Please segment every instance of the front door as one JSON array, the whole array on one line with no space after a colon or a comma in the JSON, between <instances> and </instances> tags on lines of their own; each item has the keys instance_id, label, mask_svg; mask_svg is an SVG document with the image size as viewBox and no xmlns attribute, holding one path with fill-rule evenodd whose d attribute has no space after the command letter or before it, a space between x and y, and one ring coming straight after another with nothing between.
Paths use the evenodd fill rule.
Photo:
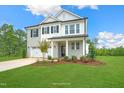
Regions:
<instances>
[{"instance_id":1,"label":"front door","mask_svg":"<svg viewBox=\"0 0 124 93\"><path fill-rule=\"evenodd\" d=\"M65 55L65 46L63 44L61 47L61 57L64 57Z\"/></svg>"}]
</instances>

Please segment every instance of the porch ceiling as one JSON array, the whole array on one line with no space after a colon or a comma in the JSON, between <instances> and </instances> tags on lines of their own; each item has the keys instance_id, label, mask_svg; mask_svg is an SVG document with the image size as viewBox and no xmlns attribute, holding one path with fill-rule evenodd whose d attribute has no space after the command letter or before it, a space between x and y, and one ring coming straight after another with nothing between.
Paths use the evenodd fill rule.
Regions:
<instances>
[{"instance_id":1,"label":"porch ceiling","mask_svg":"<svg viewBox=\"0 0 124 93\"><path fill-rule=\"evenodd\" d=\"M47 38L52 40L57 39L64 39L77 38L88 37L88 35L84 34L80 35L72 35L62 36Z\"/></svg>"}]
</instances>

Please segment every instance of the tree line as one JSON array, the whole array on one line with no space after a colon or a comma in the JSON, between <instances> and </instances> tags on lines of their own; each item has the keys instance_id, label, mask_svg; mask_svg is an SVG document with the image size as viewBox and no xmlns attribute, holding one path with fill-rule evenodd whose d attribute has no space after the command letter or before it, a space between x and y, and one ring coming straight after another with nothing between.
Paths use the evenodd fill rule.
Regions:
<instances>
[{"instance_id":1,"label":"tree line","mask_svg":"<svg viewBox=\"0 0 124 93\"><path fill-rule=\"evenodd\" d=\"M122 47L116 47L118 48L105 49L107 48L96 49L96 55L99 56L124 56L124 48Z\"/></svg>"},{"instance_id":2,"label":"tree line","mask_svg":"<svg viewBox=\"0 0 124 93\"><path fill-rule=\"evenodd\" d=\"M3 24L0 28L0 56L20 56L24 55L22 56L26 55L26 32L23 30L18 29L14 29L13 25L7 24Z\"/></svg>"},{"instance_id":3,"label":"tree line","mask_svg":"<svg viewBox=\"0 0 124 93\"><path fill-rule=\"evenodd\" d=\"M93 53L92 54L92 55L97 56L124 56L124 47L120 46L122 47L110 48L101 48L99 49L96 47L98 43L98 38L96 38L92 40L88 39L87 38L87 43L89 43L90 44L89 49L89 54ZM91 51L95 50L94 51L94 52ZM94 48L93 49L93 47L94 47Z\"/></svg>"}]
</instances>

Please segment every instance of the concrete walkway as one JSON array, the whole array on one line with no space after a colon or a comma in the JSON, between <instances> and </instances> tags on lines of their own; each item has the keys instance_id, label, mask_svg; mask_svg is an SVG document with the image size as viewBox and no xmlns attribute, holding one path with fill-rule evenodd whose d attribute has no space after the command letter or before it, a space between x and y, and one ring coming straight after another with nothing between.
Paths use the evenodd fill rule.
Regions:
<instances>
[{"instance_id":1,"label":"concrete walkway","mask_svg":"<svg viewBox=\"0 0 124 93\"><path fill-rule=\"evenodd\" d=\"M37 62L37 58L25 58L23 59L12 60L8 61L0 62L0 72L12 69L24 66L32 64L36 62Z\"/></svg>"}]
</instances>

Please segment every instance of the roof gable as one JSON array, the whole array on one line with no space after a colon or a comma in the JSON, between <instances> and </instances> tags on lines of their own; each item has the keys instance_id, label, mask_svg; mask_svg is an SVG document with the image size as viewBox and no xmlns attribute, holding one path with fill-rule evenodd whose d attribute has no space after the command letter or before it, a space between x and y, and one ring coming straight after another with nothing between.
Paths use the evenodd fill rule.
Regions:
<instances>
[{"instance_id":1,"label":"roof gable","mask_svg":"<svg viewBox=\"0 0 124 93\"><path fill-rule=\"evenodd\" d=\"M83 18L71 12L64 9L62 9L56 16L56 18L62 21L71 20Z\"/></svg>"},{"instance_id":2,"label":"roof gable","mask_svg":"<svg viewBox=\"0 0 124 93\"><path fill-rule=\"evenodd\" d=\"M45 23L53 22L57 21L61 21L60 20L52 16L49 16L45 18L40 24Z\"/></svg>"}]
</instances>

